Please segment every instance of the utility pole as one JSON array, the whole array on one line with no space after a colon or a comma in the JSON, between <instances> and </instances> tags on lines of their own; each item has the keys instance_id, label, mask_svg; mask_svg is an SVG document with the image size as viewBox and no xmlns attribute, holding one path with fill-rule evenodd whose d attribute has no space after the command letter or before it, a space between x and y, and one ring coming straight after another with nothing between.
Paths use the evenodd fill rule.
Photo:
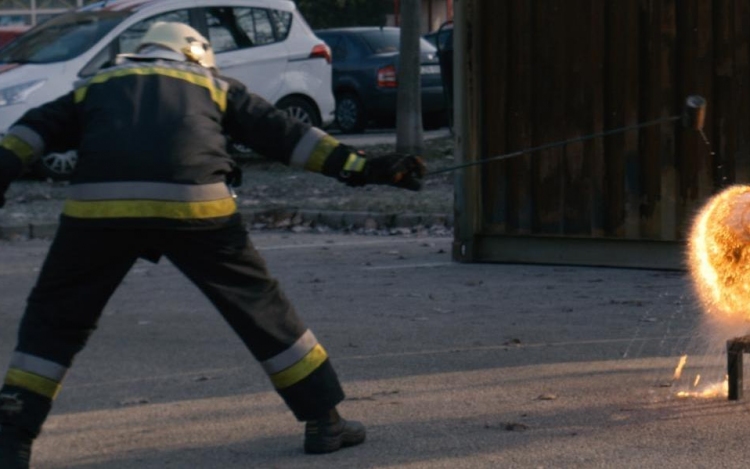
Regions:
<instances>
[{"instance_id":1,"label":"utility pole","mask_svg":"<svg viewBox=\"0 0 750 469\"><path fill-rule=\"evenodd\" d=\"M400 0L400 47L398 71L397 107L396 124L396 152L420 155L424 152L424 139L422 117L420 75L420 39L421 35L420 18L420 0Z\"/></svg>"}]
</instances>

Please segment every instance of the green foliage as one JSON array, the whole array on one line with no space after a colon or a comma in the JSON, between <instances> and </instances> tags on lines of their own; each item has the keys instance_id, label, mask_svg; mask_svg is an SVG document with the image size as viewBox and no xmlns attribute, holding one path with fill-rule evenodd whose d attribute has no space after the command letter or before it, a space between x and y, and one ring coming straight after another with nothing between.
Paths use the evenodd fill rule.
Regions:
<instances>
[{"instance_id":1,"label":"green foliage","mask_svg":"<svg viewBox=\"0 0 750 469\"><path fill-rule=\"evenodd\" d=\"M380 26L385 24L386 14L393 12L394 4L393 0L294 0L299 10L313 29L319 29L335 27L358 26Z\"/></svg>"}]
</instances>

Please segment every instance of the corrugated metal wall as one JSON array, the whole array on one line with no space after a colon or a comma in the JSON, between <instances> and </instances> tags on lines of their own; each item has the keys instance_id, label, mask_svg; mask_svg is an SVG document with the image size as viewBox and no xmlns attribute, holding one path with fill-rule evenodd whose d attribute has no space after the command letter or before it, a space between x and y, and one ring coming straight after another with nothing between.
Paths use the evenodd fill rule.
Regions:
<instances>
[{"instance_id":1,"label":"corrugated metal wall","mask_svg":"<svg viewBox=\"0 0 750 469\"><path fill-rule=\"evenodd\" d=\"M686 96L699 93L708 100L705 132L714 154L699 134L673 122L579 142L477 167L460 178L457 212L457 244L464 246L495 235L680 242L696 208L723 183L750 182L750 0L485 0L463 0L457 3L457 18L461 16L462 78L464 106L462 119L471 123L458 132L465 162L681 114ZM456 258L464 260L493 260L499 250L488 247L486 240Z\"/></svg>"}]
</instances>

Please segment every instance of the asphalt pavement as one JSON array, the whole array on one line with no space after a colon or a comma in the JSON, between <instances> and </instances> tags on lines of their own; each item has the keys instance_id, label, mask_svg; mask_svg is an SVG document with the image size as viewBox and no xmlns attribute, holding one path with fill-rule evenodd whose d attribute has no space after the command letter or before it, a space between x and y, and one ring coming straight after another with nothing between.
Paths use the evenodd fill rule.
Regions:
<instances>
[{"instance_id":1,"label":"asphalt pavement","mask_svg":"<svg viewBox=\"0 0 750 469\"><path fill-rule=\"evenodd\" d=\"M202 295L168 262L137 264L105 309L98 330L73 367L33 453L34 467L41 468L614 468L745 468L750 457L744 434L749 408L745 400L729 402L725 396L679 398L677 393L706 391L723 380L726 366L722 350L725 338L708 332L684 273L560 266L453 263L450 258L451 237L409 236L376 236L258 232L251 237L302 316L330 354L348 395L339 408L345 417L362 420L368 427L367 443L328 455L312 456L302 453L302 424L297 423L272 389L261 369ZM26 296L34 281L50 241L42 239L0 241L0 367L6 368ZM688 354L685 368L676 373L681 355Z\"/></svg>"}]
</instances>

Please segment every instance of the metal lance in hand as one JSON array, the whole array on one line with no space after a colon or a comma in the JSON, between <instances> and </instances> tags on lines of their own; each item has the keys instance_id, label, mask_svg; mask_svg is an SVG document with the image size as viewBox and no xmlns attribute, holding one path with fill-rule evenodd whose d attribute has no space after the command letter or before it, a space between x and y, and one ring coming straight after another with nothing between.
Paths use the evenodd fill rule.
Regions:
<instances>
[{"instance_id":1,"label":"metal lance in hand","mask_svg":"<svg viewBox=\"0 0 750 469\"><path fill-rule=\"evenodd\" d=\"M705 121L706 107L706 100L702 97L698 95L691 95L686 99L684 112L683 115L683 127L692 129L701 132L703 129Z\"/></svg>"}]
</instances>

